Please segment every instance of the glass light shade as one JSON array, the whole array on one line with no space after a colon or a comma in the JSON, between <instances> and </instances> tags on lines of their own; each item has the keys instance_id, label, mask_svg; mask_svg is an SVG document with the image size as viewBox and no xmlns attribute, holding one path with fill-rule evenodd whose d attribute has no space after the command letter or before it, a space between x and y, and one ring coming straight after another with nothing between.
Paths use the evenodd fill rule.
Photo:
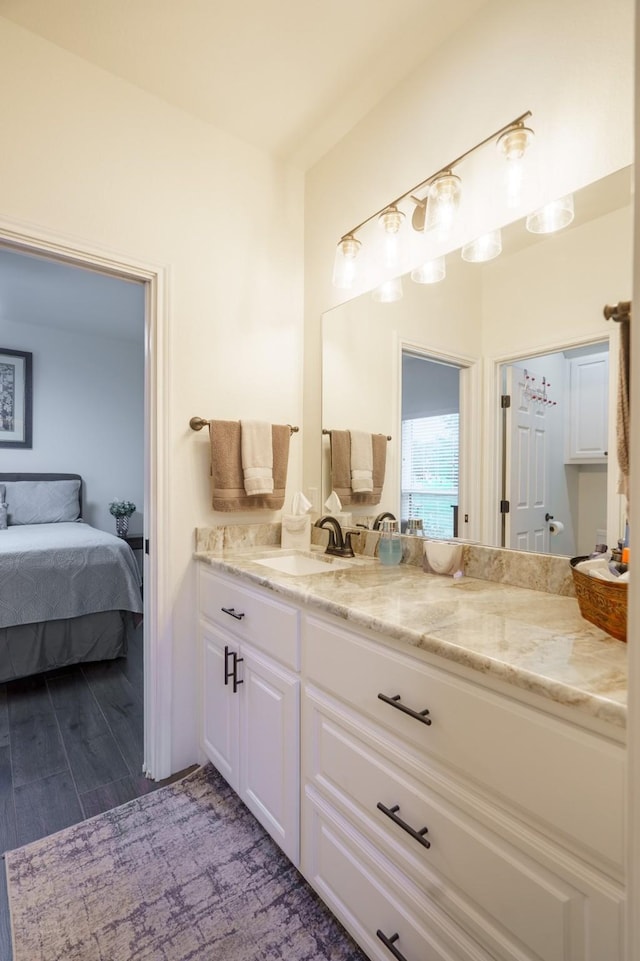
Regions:
<instances>
[{"instance_id":1,"label":"glass light shade","mask_svg":"<svg viewBox=\"0 0 640 961\"><path fill-rule=\"evenodd\" d=\"M433 284L442 281L446 275L446 269L445 258L441 256L428 261L411 271L411 279L415 282L421 284Z\"/></svg>"},{"instance_id":2,"label":"glass light shade","mask_svg":"<svg viewBox=\"0 0 640 961\"><path fill-rule=\"evenodd\" d=\"M558 231L569 225L574 220L574 204L573 195L570 194L546 205L542 208L529 214L526 219L526 229L532 233L545 234Z\"/></svg>"},{"instance_id":3,"label":"glass light shade","mask_svg":"<svg viewBox=\"0 0 640 961\"><path fill-rule=\"evenodd\" d=\"M353 285L357 270L357 258L361 248L361 242L351 235L347 235L341 239L337 246L334 264L333 277L333 285L341 289L350 289Z\"/></svg>"},{"instance_id":4,"label":"glass light shade","mask_svg":"<svg viewBox=\"0 0 640 961\"><path fill-rule=\"evenodd\" d=\"M497 147L503 154L506 160L510 162L522 159L526 151L531 144L534 138L534 131L522 125L519 125L512 128L501 135L497 142Z\"/></svg>"},{"instance_id":5,"label":"glass light shade","mask_svg":"<svg viewBox=\"0 0 640 961\"><path fill-rule=\"evenodd\" d=\"M475 240L463 246L461 253L463 260L473 263L486 262L496 258L501 253L502 249L501 231L497 229L481 236Z\"/></svg>"},{"instance_id":6,"label":"glass light shade","mask_svg":"<svg viewBox=\"0 0 640 961\"><path fill-rule=\"evenodd\" d=\"M380 303L390 303L401 299L403 295L402 281L401 277L397 277L385 281L372 291L372 296L373 300Z\"/></svg>"},{"instance_id":7,"label":"glass light shade","mask_svg":"<svg viewBox=\"0 0 640 961\"><path fill-rule=\"evenodd\" d=\"M425 219L425 231L436 229L441 235L447 233L452 227L459 204L461 193L461 180L457 175L450 173L445 173L434 180L429 186Z\"/></svg>"},{"instance_id":8,"label":"glass light shade","mask_svg":"<svg viewBox=\"0 0 640 961\"><path fill-rule=\"evenodd\" d=\"M399 232L406 215L395 206L397 205L393 205L388 208L379 216L378 220L384 231L384 245L383 256L384 266L389 269L400 268L400 263L401 253Z\"/></svg>"},{"instance_id":9,"label":"glass light shade","mask_svg":"<svg viewBox=\"0 0 640 961\"><path fill-rule=\"evenodd\" d=\"M521 203L526 164L525 155L534 138L534 132L530 129L521 124L505 132L497 141L498 150L502 153L506 161L504 169L504 179L506 183L507 204L511 208L517 207Z\"/></svg>"}]
</instances>

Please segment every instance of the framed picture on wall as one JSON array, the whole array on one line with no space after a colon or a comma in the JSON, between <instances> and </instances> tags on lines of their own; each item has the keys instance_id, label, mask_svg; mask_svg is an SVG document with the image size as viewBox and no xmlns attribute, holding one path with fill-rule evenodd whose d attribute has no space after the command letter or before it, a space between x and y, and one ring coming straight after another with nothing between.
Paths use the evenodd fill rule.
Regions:
<instances>
[{"instance_id":1,"label":"framed picture on wall","mask_svg":"<svg viewBox=\"0 0 640 961\"><path fill-rule=\"evenodd\" d=\"M32 353L8 348L0 348L0 448L32 448Z\"/></svg>"}]
</instances>

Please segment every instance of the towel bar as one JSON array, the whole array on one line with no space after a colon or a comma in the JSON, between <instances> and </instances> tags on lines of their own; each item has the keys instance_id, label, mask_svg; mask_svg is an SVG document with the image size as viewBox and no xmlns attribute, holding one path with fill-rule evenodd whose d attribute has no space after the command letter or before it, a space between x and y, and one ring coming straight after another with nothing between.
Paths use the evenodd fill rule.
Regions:
<instances>
[{"instance_id":1,"label":"towel bar","mask_svg":"<svg viewBox=\"0 0 640 961\"><path fill-rule=\"evenodd\" d=\"M200 417L195 416L190 419L189 424L190 428L195 431L198 431L208 426L209 421L204 419ZM291 434L295 433L299 431L299 427L297 426L288 425Z\"/></svg>"},{"instance_id":2,"label":"towel bar","mask_svg":"<svg viewBox=\"0 0 640 961\"><path fill-rule=\"evenodd\" d=\"M631 301L623 301L614 306L608 305L604 306L603 313L606 320L612 320L616 322L630 321L631 317Z\"/></svg>"},{"instance_id":3,"label":"towel bar","mask_svg":"<svg viewBox=\"0 0 640 961\"><path fill-rule=\"evenodd\" d=\"M325 435L329 435L332 431L328 429L322 429L322 434ZM387 442L392 440L392 436L390 435L386 435Z\"/></svg>"}]
</instances>

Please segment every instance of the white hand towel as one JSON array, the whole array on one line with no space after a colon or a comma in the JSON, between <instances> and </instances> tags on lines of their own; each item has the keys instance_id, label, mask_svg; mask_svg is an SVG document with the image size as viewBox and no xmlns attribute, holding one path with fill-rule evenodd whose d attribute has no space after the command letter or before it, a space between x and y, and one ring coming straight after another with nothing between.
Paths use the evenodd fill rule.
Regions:
<instances>
[{"instance_id":1,"label":"white hand towel","mask_svg":"<svg viewBox=\"0 0 640 961\"><path fill-rule=\"evenodd\" d=\"M273 493L273 453L271 424L266 422L250 420L241 420L241 455L243 471L243 480L246 494L252 496L269 494Z\"/></svg>"},{"instance_id":2,"label":"white hand towel","mask_svg":"<svg viewBox=\"0 0 640 961\"><path fill-rule=\"evenodd\" d=\"M350 431L351 445L351 486L353 492L371 492L373 488L373 451L371 434L363 431Z\"/></svg>"}]
</instances>

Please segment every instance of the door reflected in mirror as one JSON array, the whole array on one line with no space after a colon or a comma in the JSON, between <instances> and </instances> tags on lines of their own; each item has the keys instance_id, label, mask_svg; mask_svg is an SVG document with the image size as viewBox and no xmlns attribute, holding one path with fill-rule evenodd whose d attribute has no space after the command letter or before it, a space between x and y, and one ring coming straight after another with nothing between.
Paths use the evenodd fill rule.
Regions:
<instances>
[{"instance_id":1,"label":"door reflected in mirror","mask_svg":"<svg viewBox=\"0 0 640 961\"><path fill-rule=\"evenodd\" d=\"M374 509L352 509L355 524L385 509L401 519L403 526L418 511L419 493L432 497L434 485L445 483L445 475L435 481L431 466L413 468L402 439L414 417L405 401L404 351L460 370L458 513L458 536L491 545L571 555L591 550L604 530L608 544L623 534L623 504L617 492L617 470L605 450L615 457L615 397L619 329L603 317L603 305L631 299L633 218L631 204L631 168L626 168L574 194L575 218L571 225L553 236L527 233L523 217L503 230L503 254L484 265L465 263L458 252L448 253L446 279L436 284L418 284L405 277L403 300L382 305L365 293L323 315L322 428L367 431L389 434L385 481L380 502ZM503 443L504 416L499 404L507 365L550 380L549 394L556 403L554 424L546 410L554 441L545 446L544 467L521 444L518 479L507 489L505 460L514 461L514 440L508 450ZM527 529L503 512L504 501L530 504L540 500L541 515ZM329 437L323 437L321 488L323 504L331 492ZM418 515L437 537L453 529L453 507L448 527L438 527L435 506ZM596 391L584 387L597 377L609 403L594 402ZM595 352L607 360L584 365L578 358ZM451 467L448 487L442 487L441 504L455 488ZM551 374L551 356L561 359L563 372ZM571 455L568 438L578 435L578 446ZM561 423L562 438L555 437Z\"/></svg>"},{"instance_id":2,"label":"door reflected in mirror","mask_svg":"<svg viewBox=\"0 0 640 961\"><path fill-rule=\"evenodd\" d=\"M595 544L607 542L608 432L609 343L602 342L578 348L522 359L516 364L502 365L501 408L503 412L501 445L502 455L502 546L522 550L573 556L592 553Z\"/></svg>"}]
</instances>

